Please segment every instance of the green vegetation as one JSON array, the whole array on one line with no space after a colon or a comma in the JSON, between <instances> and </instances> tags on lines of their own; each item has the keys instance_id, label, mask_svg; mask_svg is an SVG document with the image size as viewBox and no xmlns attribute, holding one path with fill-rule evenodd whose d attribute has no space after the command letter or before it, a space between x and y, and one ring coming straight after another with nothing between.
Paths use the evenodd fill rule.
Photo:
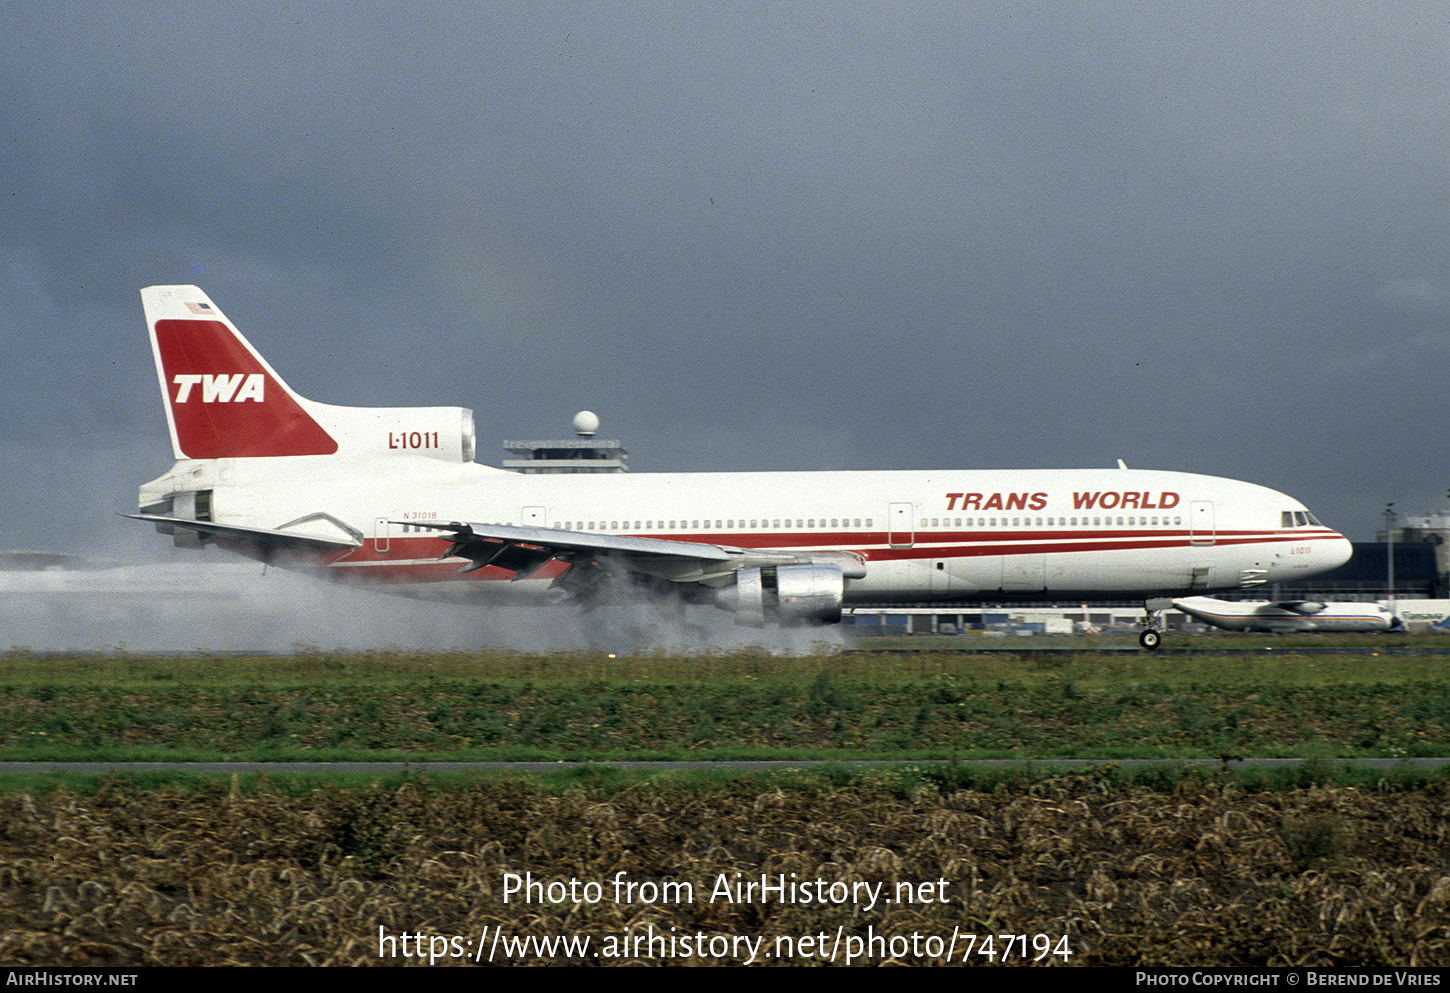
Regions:
<instances>
[{"instance_id":1,"label":"green vegetation","mask_svg":"<svg viewBox=\"0 0 1450 993\"><path fill-rule=\"evenodd\" d=\"M509 654L301 653L284 657L36 656L17 651L0 658L0 756L9 759L395 759L598 760L632 758L899 758L1279 756L1309 754L1317 741L1332 755L1418 756L1450 754L1450 682L1439 659L1381 654L1382 638L1356 654L1327 656L1280 651L1268 656L1108 653L1074 656L957 653L843 654L789 659L753 652L689 657L532 656Z\"/></svg>"}]
</instances>

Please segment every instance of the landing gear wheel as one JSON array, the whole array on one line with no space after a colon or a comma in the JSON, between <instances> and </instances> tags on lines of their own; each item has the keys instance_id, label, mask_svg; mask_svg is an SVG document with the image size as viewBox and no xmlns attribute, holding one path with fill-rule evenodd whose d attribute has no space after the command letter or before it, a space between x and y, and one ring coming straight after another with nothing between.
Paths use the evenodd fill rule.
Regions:
<instances>
[{"instance_id":1,"label":"landing gear wheel","mask_svg":"<svg viewBox=\"0 0 1450 993\"><path fill-rule=\"evenodd\" d=\"M1168 598L1150 598L1145 600L1145 616L1143 622L1146 629L1139 635L1139 642L1141 647L1146 650L1154 650L1158 648L1162 639L1162 630L1165 626L1164 615L1165 611L1173 606L1173 601Z\"/></svg>"}]
</instances>

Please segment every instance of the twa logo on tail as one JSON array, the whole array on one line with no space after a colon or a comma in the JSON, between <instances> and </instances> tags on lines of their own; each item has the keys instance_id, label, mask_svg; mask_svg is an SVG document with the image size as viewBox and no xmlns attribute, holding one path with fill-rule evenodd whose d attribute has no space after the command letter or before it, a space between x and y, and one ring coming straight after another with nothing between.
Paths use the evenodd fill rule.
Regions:
<instances>
[{"instance_id":1,"label":"twa logo on tail","mask_svg":"<svg viewBox=\"0 0 1450 993\"><path fill-rule=\"evenodd\" d=\"M294 394L231 323L195 286L151 287L142 293L175 453L178 459L255 458L335 454L340 447L332 434L318 419L323 408Z\"/></svg>"},{"instance_id":2,"label":"twa logo on tail","mask_svg":"<svg viewBox=\"0 0 1450 993\"><path fill-rule=\"evenodd\" d=\"M250 400L260 403L264 401L265 379L261 373L245 374L239 373L235 375L177 374L173 379L173 383L178 386L175 403L187 403L193 389L199 382L202 388L201 399L204 403L244 402Z\"/></svg>"}]
</instances>

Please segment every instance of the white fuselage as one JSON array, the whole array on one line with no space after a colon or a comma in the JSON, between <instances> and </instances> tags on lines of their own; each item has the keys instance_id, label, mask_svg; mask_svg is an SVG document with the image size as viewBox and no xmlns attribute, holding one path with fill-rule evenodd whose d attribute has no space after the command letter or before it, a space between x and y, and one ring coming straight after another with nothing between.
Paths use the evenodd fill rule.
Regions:
<instances>
[{"instance_id":1,"label":"white fuselage","mask_svg":"<svg viewBox=\"0 0 1450 993\"><path fill-rule=\"evenodd\" d=\"M147 488L153 492L206 491L213 521L327 537L360 537L363 547L309 562L338 578L414 585L447 583L449 595L509 576L491 567L460 576L461 560L437 561L447 543L436 532L408 522L449 521L534 526L609 535L633 535L731 548L850 551L866 560L865 576L846 580L847 603L976 599L1084 598L1187 594L1297 579L1334 567L1349 559L1349 542L1325 526L1291 523L1304 506L1281 493L1249 483L1193 474L1137 470L1039 470L526 475L423 458L391 457L372 466L349 459L305 457L184 461Z\"/></svg>"},{"instance_id":2,"label":"white fuselage","mask_svg":"<svg viewBox=\"0 0 1450 993\"><path fill-rule=\"evenodd\" d=\"M1278 603L1271 601L1226 601L1206 596L1174 599L1174 607L1206 623L1229 630L1277 633L1305 631L1385 631L1397 625L1398 620L1392 611L1375 603L1343 602L1307 603L1296 601Z\"/></svg>"}]
</instances>

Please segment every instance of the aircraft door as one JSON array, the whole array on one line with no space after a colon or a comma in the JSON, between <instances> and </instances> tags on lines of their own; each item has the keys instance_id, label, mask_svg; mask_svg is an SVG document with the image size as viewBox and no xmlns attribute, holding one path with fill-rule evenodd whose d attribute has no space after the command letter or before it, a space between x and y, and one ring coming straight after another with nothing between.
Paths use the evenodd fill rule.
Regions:
<instances>
[{"instance_id":1,"label":"aircraft door","mask_svg":"<svg viewBox=\"0 0 1450 993\"><path fill-rule=\"evenodd\" d=\"M1215 544L1216 538L1214 508L1213 501L1192 501L1190 508L1190 544L1202 546Z\"/></svg>"},{"instance_id":2,"label":"aircraft door","mask_svg":"<svg viewBox=\"0 0 1450 993\"><path fill-rule=\"evenodd\" d=\"M374 535L373 533L375 551L379 554L388 554L390 550L391 522L386 518L376 518L374 524Z\"/></svg>"},{"instance_id":3,"label":"aircraft door","mask_svg":"<svg viewBox=\"0 0 1450 993\"><path fill-rule=\"evenodd\" d=\"M1044 553L1034 553L1005 556L1001 557L1002 567L1002 583L1001 587L1004 592L1036 592L1046 589L1046 557Z\"/></svg>"},{"instance_id":4,"label":"aircraft door","mask_svg":"<svg viewBox=\"0 0 1450 993\"><path fill-rule=\"evenodd\" d=\"M889 505L888 522L888 544L894 548L902 548L911 547L914 543L914 509L911 503L893 503Z\"/></svg>"}]
</instances>

